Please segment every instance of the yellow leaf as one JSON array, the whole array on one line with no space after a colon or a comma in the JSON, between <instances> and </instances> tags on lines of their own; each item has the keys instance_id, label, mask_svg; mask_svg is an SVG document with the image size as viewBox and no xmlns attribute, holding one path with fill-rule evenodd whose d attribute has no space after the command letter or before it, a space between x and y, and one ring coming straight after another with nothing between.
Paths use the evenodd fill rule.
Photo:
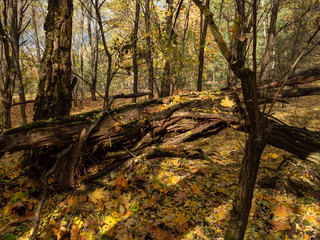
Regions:
<instances>
[{"instance_id":1,"label":"yellow leaf","mask_svg":"<svg viewBox=\"0 0 320 240\"><path fill-rule=\"evenodd\" d=\"M279 157L278 156L276 153L273 153L271 156L271 158L275 159Z\"/></svg>"},{"instance_id":2,"label":"yellow leaf","mask_svg":"<svg viewBox=\"0 0 320 240\"><path fill-rule=\"evenodd\" d=\"M93 192L89 194L88 193L89 200L95 203L96 203L101 199L105 198L104 191L103 189L105 188L100 188L98 189L97 189Z\"/></svg>"},{"instance_id":3,"label":"yellow leaf","mask_svg":"<svg viewBox=\"0 0 320 240\"><path fill-rule=\"evenodd\" d=\"M116 121L115 126L116 131L120 131L121 129L121 123L117 122Z\"/></svg>"},{"instance_id":4,"label":"yellow leaf","mask_svg":"<svg viewBox=\"0 0 320 240\"><path fill-rule=\"evenodd\" d=\"M286 218L289 214L291 211L291 209L284 205L282 205L275 208L275 216L279 217L280 218Z\"/></svg>"},{"instance_id":5,"label":"yellow leaf","mask_svg":"<svg viewBox=\"0 0 320 240\"><path fill-rule=\"evenodd\" d=\"M273 222L274 228L273 230L276 231L283 231L289 229L291 229L291 227L287 222L283 221L275 221Z\"/></svg>"},{"instance_id":6,"label":"yellow leaf","mask_svg":"<svg viewBox=\"0 0 320 240\"><path fill-rule=\"evenodd\" d=\"M177 212L175 215L175 219L173 219L174 222L182 224L186 223L190 218L191 217L187 216L184 212Z\"/></svg>"},{"instance_id":7,"label":"yellow leaf","mask_svg":"<svg viewBox=\"0 0 320 240\"><path fill-rule=\"evenodd\" d=\"M109 216L106 217L103 222L105 223L105 227L104 225L103 230L107 231L111 229L117 222L113 217L109 215Z\"/></svg>"},{"instance_id":8,"label":"yellow leaf","mask_svg":"<svg viewBox=\"0 0 320 240\"><path fill-rule=\"evenodd\" d=\"M193 184L193 185L190 186L194 193L199 194L199 195L202 194L201 187L198 186Z\"/></svg>"},{"instance_id":9,"label":"yellow leaf","mask_svg":"<svg viewBox=\"0 0 320 240\"><path fill-rule=\"evenodd\" d=\"M231 100L230 100L228 96L224 99L222 100L221 101L220 105L224 107L232 107L236 104Z\"/></svg>"}]
</instances>

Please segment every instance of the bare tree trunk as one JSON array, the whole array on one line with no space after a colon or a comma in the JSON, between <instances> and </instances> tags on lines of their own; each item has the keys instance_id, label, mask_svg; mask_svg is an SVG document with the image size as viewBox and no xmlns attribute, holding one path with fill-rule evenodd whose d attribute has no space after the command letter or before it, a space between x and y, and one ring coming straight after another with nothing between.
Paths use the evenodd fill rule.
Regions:
<instances>
[{"instance_id":1,"label":"bare tree trunk","mask_svg":"<svg viewBox=\"0 0 320 240\"><path fill-rule=\"evenodd\" d=\"M19 93L20 104L20 107L22 124L26 124L27 122L26 114L25 109L26 104L24 103L26 102L24 88L21 71L20 66L19 58L20 45L19 40L21 32L21 28L22 24L19 23L18 20L23 18L23 5L24 4L20 3L20 16L18 16L18 10L17 1L13 0L9 0L9 5L10 29L10 36L12 47L12 61L14 68L15 72L15 76L18 81Z\"/></svg>"},{"instance_id":2,"label":"bare tree trunk","mask_svg":"<svg viewBox=\"0 0 320 240\"><path fill-rule=\"evenodd\" d=\"M1 39L1 62L6 63L1 66L0 85L0 129L5 128L11 128L11 121L10 117L12 98L13 79L12 79L10 73L9 75L9 70L11 67L11 60L9 54L9 45L7 40L2 34L0 35ZM2 24L0 21L0 33L4 33L2 26Z\"/></svg>"},{"instance_id":3,"label":"bare tree trunk","mask_svg":"<svg viewBox=\"0 0 320 240\"><path fill-rule=\"evenodd\" d=\"M179 64L179 68L177 78L177 83L176 81L177 86L177 90L178 90L180 86L179 85L181 84L182 74L184 67L185 54L186 44L186 37L187 31L189 27L189 20L190 12L191 0L190 0L187 7L186 14L185 22L184 27L182 39L181 43L182 47L181 56Z\"/></svg>"},{"instance_id":4,"label":"bare tree trunk","mask_svg":"<svg viewBox=\"0 0 320 240\"><path fill-rule=\"evenodd\" d=\"M95 8L96 15L100 30L102 41L106 55L108 60L107 71L107 78L105 86L105 95L104 104L107 105L109 101L109 95L110 87L113 75L112 72L112 66L113 60L111 52L109 51L105 37L102 21L100 12L99 11L99 1L97 0L95 0L94 8Z\"/></svg>"},{"instance_id":5,"label":"bare tree trunk","mask_svg":"<svg viewBox=\"0 0 320 240\"><path fill-rule=\"evenodd\" d=\"M139 78L138 73L138 66L137 57L138 51L137 47L138 35L139 19L140 13L140 0L136 0L136 10L135 14L134 27L132 36L133 46L133 70L134 74L133 79L133 92L134 94L138 93L138 82ZM136 102L136 98L132 98L133 102Z\"/></svg>"},{"instance_id":6,"label":"bare tree trunk","mask_svg":"<svg viewBox=\"0 0 320 240\"><path fill-rule=\"evenodd\" d=\"M35 104L35 111L34 120L37 120L63 117L69 115L71 107L72 96L71 91L71 49L73 2L72 0L49 0L48 5L48 12L45 23L46 37L46 44L43 61L44 74L40 78L39 88Z\"/></svg>"},{"instance_id":7,"label":"bare tree trunk","mask_svg":"<svg viewBox=\"0 0 320 240\"><path fill-rule=\"evenodd\" d=\"M270 67L270 59L272 54L273 48L273 44L276 33L276 28L277 18L279 10L280 0L274 0L271 12L270 26L268 30L268 38L267 36L265 51L263 57L261 61L261 67L259 79L260 81L264 81L266 78L268 74Z\"/></svg>"},{"instance_id":8,"label":"bare tree trunk","mask_svg":"<svg viewBox=\"0 0 320 240\"><path fill-rule=\"evenodd\" d=\"M145 0L145 19L146 39L147 50L146 55L146 61L148 68L149 79L148 80L148 87L150 92L149 99L152 99L154 96L153 85L155 80L154 77L153 63L152 54L151 41L150 22L150 2L149 0Z\"/></svg>"},{"instance_id":9,"label":"bare tree trunk","mask_svg":"<svg viewBox=\"0 0 320 240\"><path fill-rule=\"evenodd\" d=\"M93 37L91 28L92 20L92 15L91 17L92 11L92 4L91 2L87 3L89 4L88 10L89 12L87 18L88 24L89 49L90 47L89 62L90 67L89 68L90 84L91 100L96 101L96 93L97 75L98 55L98 28L96 20L95 23L95 30L94 28L95 34L95 44L93 41Z\"/></svg>"},{"instance_id":10,"label":"bare tree trunk","mask_svg":"<svg viewBox=\"0 0 320 240\"><path fill-rule=\"evenodd\" d=\"M173 0L166 0L167 4L166 19L166 46L169 50L165 57L165 63L164 68L163 77L161 81L161 97L165 97L170 95L170 91L171 73L170 69L171 61L171 52L170 48L172 40L172 34L173 10Z\"/></svg>"},{"instance_id":11,"label":"bare tree trunk","mask_svg":"<svg viewBox=\"0 0 320 240\"><path fill-rule=\"evenodd\" d=\"M36 22L35 9L34 5L32 4L31 8L32 10L32 22L34 30L34 35L36 47L37 59L38 62L36 63L40 64L41 60L41 55L39 39L37 26ZM40 73L40 67L36 68L38 69L39 76L39 78L41 74Z\"/></svg>"},{"instance_id":12,"label":"bare tree trunk","mask_svg":"<svg viewBox=\"0 0 320 240\"><path fill-rule=\"evenodd\" d=\"M219 30L213 18L213 15L207 7L199 0L192 0L209 20L210 28L215 38L217 44L224 57L229 63L232 70L236 76L240 79L246 110L246 120L249 127L249 133L245 148L245 152L241 168L238 187L234 199L233 206L225 233L225 240L231 240L235 239L239 240L243 239L245 232L251 207L251 203L261 155L266 145L268 136L267 131L267 121L260 111L258 105L257 91L256 74L256 62L253 71L245 67L246 40L240 42L239 35L244 32L247 32L246 26L245 9L245 1L241 0L237 1L237 10L243 21L239 24L239 28L235 37L235 42L237 51L235 55L230 51ZM253 18L254 37L256 37L256 31L257 1L253 0ZM256 60L255 52L253 52L253 58ZM253 45L257 44L255 38Z\"/></svg>"},{"instance_id":13,"label":"bare tree trunk","mask_svg":"<svg viewBox=\"0 0 320 240\"><path fill-rule=\"evenodd\" d=\"M3 6L2 10L3 22L1 17L0 20L0 28L1 52L2 58L1 56L2 68L3 74L1 74L0 79L0 125L1 129L4 128L11 128L11 121L10 116L12 100L12 96L14 87L15 80L15 76L12 70L14 67L13 59L10 53L12 53L12 49L10 47L10 42L8 30L3 27L8 26L8 11L7 7L8 5L7 3Z\"/></svg>"},{"instance_id":14,"label":"bare tree trunk","mask_svg":"<svg viewBox=\"0 0 320 240\"><path fill-rule=\"evenodd\" d=\"M79 54L80 56L80 75L83 80L84 78L84 40L84 8L82 4L81 6L81 16L82 14L80 21L80 27L81 41ZM84 81L79 81L79 93L80 91L79 106L82 107L83 107L84 91Z\"/></svg>"},{"instance_id":15,"label":"bare tree trunk","mask_svg":"<svg viewBox=\"0 0 320 240\"><path fill-rule=\"evenodd\" d=\"M200 42L199 55L198 57L199 61L198 72L197 91L202 91L202 87L203 81L202 82L203 75L204 57L205 46L206 40L207 31L208 21L206 17L204 21L203 27L202 28L203 14L201 13L201 20ZM209 9L210 1L210 0L206 0L206 5Z\"/></svg>"}]
</instances>

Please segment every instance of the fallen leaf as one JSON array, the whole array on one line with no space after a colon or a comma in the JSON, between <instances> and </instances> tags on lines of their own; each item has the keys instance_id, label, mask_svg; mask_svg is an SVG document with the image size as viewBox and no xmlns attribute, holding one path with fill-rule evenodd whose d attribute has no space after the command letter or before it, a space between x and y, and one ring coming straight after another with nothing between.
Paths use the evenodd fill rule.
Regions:
<instances>
[{"instance_id":1,"label":"fallen leaf","mask_svg":"<svg viewBox=\"0 0 320 240\"><path fill-rule=\"evenodd\" d=\"M173 220L174 222L182 224L186 223L186 222L191 218L184 213L186 212L182 212L178 211L175 215L175 218Z\"/></svg>"},{"instance_id":2,"label":"fallen leaf","mask_svg":"<svg viewBox=\"0 0 320 240\"><path fill-rule=\"evenodd\" d=\"M236 104L231 100L230 100L228 96L224 99L222 100L221 101L220 105L224 107L229 107L230 108L234 106Z\"/></svg>"},{"instance_id":3,"label":"fallen leaf","mask_svg":"<svg viewBox=\"0 0 320 240\"><path fill-rule=\"evenodd\" d=\"M290 224L284 221L275 221L273 222L274 228L273 230L276 231L283 231L289 229L291 229L291 226L289 225Z\"/></svg>"},{"instance_id":4,"label":"fallen leaf","mask_svg":"<svg viewBox=\"0 0 320 240\"><path fill-rule=\"evenodd\" d=\"M291 211L292 210L285 205L282 205L275 208L275 216L276 216L282 219L282 218L286 218L289 214Z\"/></svg>"},{"instance_id":5,"label":"fallen leaf","mask_svg":"<svg viewBox=\"0 0 320 240\"><path fill-rule=\"evenodd\" d=\"M201 187L198 186L193 184L193 185L190 186L193 192L200 195L201 193L202 195Z\"/></svg>"},{"instance_id":6,"label":"fallen leaf","mask_svg":"<svg viewBox=\"0 0 320 240\"><path fill-rule=\"evenodd\" d=\"M99 200L105 198L104 192L104 188L101 188L97 189L93 192L89 194L88 193L89 201L91 201L94 203L97 203Z\"/></svg>"},{"instance_id":7,"label":"fallen leaf","mask_svg":"<svg viewBox=\"0 0 320 240\"><path fill-rule=\"evenodd\" d=\"M174 197L174 199L176 202L180 202L186 198L187 196L187 194L185 192L181 191L180 191L174 194L175 199Z\"/></svg>"}]
</instances>

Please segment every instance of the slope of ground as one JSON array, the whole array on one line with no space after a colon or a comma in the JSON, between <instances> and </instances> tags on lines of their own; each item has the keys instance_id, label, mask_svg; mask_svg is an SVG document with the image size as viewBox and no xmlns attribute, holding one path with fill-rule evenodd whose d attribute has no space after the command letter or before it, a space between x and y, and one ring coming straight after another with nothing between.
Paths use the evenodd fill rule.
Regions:
<instances>
[{"instance_id":1,"label":"slope of ground","mask_svg":"<svg viewBox=\"0 0 320 240\"><path fill-rule=\"evenodd\" d=\"M172 154L157 156L149 160L147 152L133 157L125 166L110 173L86 186L78 179L76 191L56 195L52 190L41 211L39 228L37 239L223 239L223 232L232 202L232 198L237 182L245 138L245 134L229 128L214 136L175 146L154 146L158 149ZM297 180L303 183L313 183L314 178L313 171L315 166L299 161L283 151L268 146L262 157L261 167L246 235L246 239L320 239L320 200L289 186L291 181ZM0 188L1 192L0 235L4 239L29 239L33 230L36 211L39 202L42 186L24 175L23 160L23 153L16 153L11 155L7 154L0 160ZM287 118L292 123L310 124L306 126L317 128L319 112L316 108L319 97L306 97L293 102L294 105L278 106L274 116ZM88 170L87 177L95 173L104 166L95 164ZM89 158L93 162L97 161L93 158Z\"/></svg>"}]
</instances>

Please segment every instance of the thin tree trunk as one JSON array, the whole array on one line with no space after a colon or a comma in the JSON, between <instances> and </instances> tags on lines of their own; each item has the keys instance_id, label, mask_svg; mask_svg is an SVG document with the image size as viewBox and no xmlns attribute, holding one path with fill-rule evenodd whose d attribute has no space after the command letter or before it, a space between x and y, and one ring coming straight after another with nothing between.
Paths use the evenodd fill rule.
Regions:
<instances>
[{"instance_id":1,"label":"thin tree trunk","mask_svg":"<svg viewBox=\"0 0 320 240\"><path fill-rule=\"evenodd\" d=\"M112 79L112 63L113 61L111 52L108 49L107 43L105 38L103 26L100 12L99 11L99 4L98 0L96 0L94 6L98 23L99 25L102 41L106 55L108 60L107 71L107 78L105 86L105 94L104 105L107 105L109 101L109 95L110 87Z\"/></svg>"},{"instance_id":2,"label":"thin tree trunk","mask_svg":"<svg viewBox=\"0 0 320 240\"><path fill-rule=\"evenodd\" d=\"M179 69L177 77L177 91L178 91L180 86L179 85L181 82L183 69L184 69L185 52L186 44L186 36L189 25L190 8L191 4L191 0L190 0L188 4L188 6L186 11L186 15L184 27L182 39L181 44L182 44L181 59L180 57Z\"/></svg>"},{"instance_id":3,"label":"thin tree trunk","mask_svg":"<svg viewBox=\"0 0 320 240\"><path fill-rule=\"evenodd\" d=\"M272 53L274 50L273 45L274 39L276 35L276 28L277 18L279 10L280 0L274 0L271 12L270 26L268 30L268 38L267 36L265 51L263 57L261 61L261 67L259 79L260 81L264 81L267 77L270 67L270 61Z\"/></svg>"},{"instance_id":4,"label":"thin tree trunk","mask_svg":"<svg viewBox=\"0 0 320 240\"><path fill-rule=\"evenodd\" d=\"M167 4L166 19L166 46L168 50L168 52L165 57L165 63L164 68L163 77L161 81L161 97L165 97L170 95L171 72L170 70L171 60L171 52L172 50L170 48L172 40L172 32L173 28L172 24L173 20L173 0L166 0Z\"/></svg>"},{"instance_id":5,"label":"thin tree trunk","mask_svg":"<svg viewBox=\"0 0 320 240\"><path fill-rule=\"evenodd\" d=\"M93 42L93 38L91 26L92 22L92 15L91 17L92 11L92 4L91 2L87 3L89 4L88 10L89 12L87 18L88 24L87 22L88 28L89 45L90 51L89 58L89 62L90 68L89 66L90 85L91 99L92 101L96 101L96 91L97 75L97 71L98 51L98 28L96 20L95 23L95 32L96 40L94 44Z\"/></svg>"},{"instance_id":6,"label":"thin tree trunk","mask_svg":"<svg viewBox=\"0 0 320 240\"><path fill-rule=\"evenodd\" d=\"M84 78L84 40L84 9L82 4L81 6L81 14L80 27L81 41L79 54L80 56L80 75L83 80ZM79 106L81 107L83 106L84 92L84 81L80 81L79 84L79 93L80 91Z\"/></svg>"},{"instance_id":7,"label":"thin tree trunk","mask_svg":"<svg viewBox=\"0 0 320 240\"><path fill-rule=\"evenodd\" d=\"M138 35L139 19L140 13L140 0L136 0L136 10L135 14L134 27L132 36L133 44L133 70L134 74L133 79L133 92L134 94L138 93L138 82L139 78L138 73L138 66L137 57L138 51L137 47ZM132 98L133 102L136 102L136 98Z\"/></svg>"},{"instance_id":8,"label":"thin tree trunk","mask_svg":"<svg viewBox=\"0 0 320 240\"><path fill-rule=\"evenodd\" d=\"M32 22L34 30L34 36L36 47L37 59L39 65L41 61L41 55L39 39L37 26L36 22L35 9L34 5L32 4L31 8L32 12ZM40 78L40 69L38 66L39 76Z\"/></svg>"},{"instance_id":9,"label":"thin tree trunk","mask_svg":"<svg viewBox=\"0 0 320 240\"><path fill-rule=\"evenodd\" d=\"M155 80L154 77L153 63L152 54L151 41L150 22L150 2L149 0L145 0L145 19L146 39L147 50L146 55L146 62L147 64L149 77L148 82L148 87L150 92L149 99L151 99L154 97L153 90L153 84Z\"/></svg>"},{"instance_id":10,"label":"thin tree trunk","mask_svg":"<svg viewBox=\"0 0 320 240\"><path fill-rule=\"evenodd\" d=\"M224 57L229 63L234 74L240 79L246 110L247 119L246 120L249 127L249 133L245 148L245 152L241 168L238 187L234 198L233 207L231 211L229 220L226 228L225 235L225 240L243 239L251 206L252 198L258 170L261 155L266 145L268 136L267 131L267 121L258 108L256 72L244 67L245 61L245 51L246 41L240 41L236 36L235 40L237 52L237 55L232 54L222 36L214 20L213 15L207 7L199 0L192 0L198 6L201 11L209 20L210 28L217 44ZM242 17L242 21L239 25L238 33L246 32L245 7L245 2L241 0L237 1L237 8L238 14ZM254 0L253 10L256 21L256 0ZM256 30L255 23L254 25L255 32ZM253 66L256 70L256 65Z\"/></svg>"},{"instance_id":11,"label":"thin tree trunk","mask_svg":"<svg viewBox=\"0 0 320 240\"><path fill-rule=\"evenodd\" d=\"M10 28L10 36L12 47L12 61L15 71L15 76L18 82L19 92L19 99L21 103L22 103L26 102L24 88L21 71L20 66L19 57L20 45L19 41L21 30L20 28L19 30L18 15L18 10L17 1L11 0L9 2L9 6ZM26 114L25 109L26 105L24 104L20 104L20 107L22 124L26 124L27 122Z\"/></svg>"},{"instance_id":12,"label":"thin tree trunk","mask_svg":"<svg viewBox=\"0 0 320 240\"><path fill-rule=\"evenodd\" d=\"M199 55L198 57L199 61L198 72L197 91L202 91L202 87L203 81L202 82L203 75L204 57L205 48L206 38L207 32L208 20L209 19L205 18L204 23L202 28L202 22L201 22L200 41ZM206 0L206 5L209 9L210 1L210 0ZM201 12L201 20L203 20L203 15Z\"/></svg>"}]
</instances>

